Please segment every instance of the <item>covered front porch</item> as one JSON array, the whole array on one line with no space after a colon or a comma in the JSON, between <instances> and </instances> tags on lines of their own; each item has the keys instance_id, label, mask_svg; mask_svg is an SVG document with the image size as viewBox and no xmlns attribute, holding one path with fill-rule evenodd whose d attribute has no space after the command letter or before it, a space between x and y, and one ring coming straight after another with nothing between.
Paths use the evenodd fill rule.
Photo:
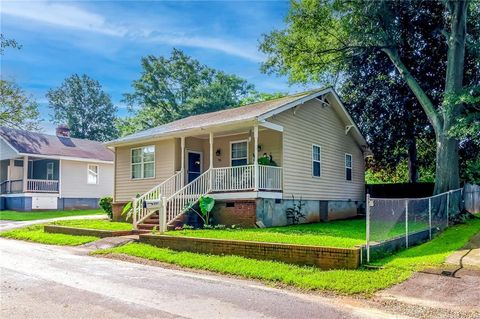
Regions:
<instances>
[{"instance_id":1,"label":"covered front porch","mask_svg":"<svg viewBox=\"0 0 480 319\"><path fill-rule=\"evenodd\" d=\"M0 175L0 194L35 193L59 193L60 164L59 160L25 156L1 161Z\"/></svg>"}]
</instances>

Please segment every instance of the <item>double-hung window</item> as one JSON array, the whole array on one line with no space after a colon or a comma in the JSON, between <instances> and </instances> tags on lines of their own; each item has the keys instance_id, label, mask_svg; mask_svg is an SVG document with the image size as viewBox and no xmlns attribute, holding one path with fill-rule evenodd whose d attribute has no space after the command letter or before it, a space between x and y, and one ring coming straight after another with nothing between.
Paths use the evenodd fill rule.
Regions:
<instances>
[{"instance_id":1,"label":"double-hung window","mask_svg":"<svg viewBox=\"0 0 480 319\"><path fill-rule=\"evenodd\" d=\"M231 166L235 166L246 165L248 164L248 143L245 139L245 141L240 141L232 142L231 145Z\"/></svg>"},{"instance_id":2,"label":"double-hung window","mask_svg":"<svg viewBox=\"0 0 480 319\"><path fill-rule=\"evenodd\" d=\"M155 175L155 146L151 145L152 146L139 147L141 148L135 148L131 150L131 178L134 179L153 178Z\"/></svg>"},{"instance_id":3,"label":"double-hung window","mask_svg":"<svg viewBox=\"0 0 480 319\"><path fill-rule=\"evenodd\" d=\"M350 154L345 154L345 178L347 181L351 181L352 179L352 155Z\"/></svg>"},{"instance_id":4,"label":"double-hung window","mask_svg":"<svg viewBox=\"0 0 480 319\"><path fill-rule=\"evenodd\" d=\"M317 145L312 145L312 176L316 177L320 177L321 175L321 147Z\"/></svg>"},{"instance_id":5,"label":"double-hung window","mask_svg":"<svg viewBox=\"0 0 480 319\"><path fill-rule=\"evenodd\" d=\"M88 175L87 183L90 184L98 184L99 166L97 165L89 164L87 169Z\"/></svg>"}]
</instances>

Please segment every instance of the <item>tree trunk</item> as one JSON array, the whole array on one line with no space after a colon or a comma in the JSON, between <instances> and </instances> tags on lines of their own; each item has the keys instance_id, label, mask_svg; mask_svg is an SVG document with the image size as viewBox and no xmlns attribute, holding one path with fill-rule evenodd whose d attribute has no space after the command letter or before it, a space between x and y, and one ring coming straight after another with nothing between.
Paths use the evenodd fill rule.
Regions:
<instances>
[{"instance_id":1,"label":"tree trunk","mask_svg":"<svg viewBox=\"0 0 480 319\"><path fill-rule=\"evenodd\" d=\"M416 183L418 180L418 176L417 155L417 149L416 140L414 136L411 136L408 141L408 162L409 178L409 182L412 183Z\"/></svg>"},{"instance_id":2,"label":"tree trunk","mask_svg":"<svg viewBox=\"0 0 480 319\"><path fill-rule=\"evenodd\" d=\"M436 167L435 186L434 193L438 194L452 189L456 189L460 187L459 182L459 167L458 144L457 140L448 136L445 131L443 134L436 134L437 149L436 154Z\"/></svg>"}]
</instances>

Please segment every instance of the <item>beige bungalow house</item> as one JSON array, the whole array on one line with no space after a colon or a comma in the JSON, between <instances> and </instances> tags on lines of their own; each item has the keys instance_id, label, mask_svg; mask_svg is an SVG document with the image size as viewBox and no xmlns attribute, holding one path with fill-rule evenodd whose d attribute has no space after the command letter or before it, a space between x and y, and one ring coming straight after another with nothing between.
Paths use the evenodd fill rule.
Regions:
<instances>
[{"instance_id":1,"label":"beige bungalow house","mask_svg":"<svg viewBox=\"0 0 480 319\"><path fill-rule=\"evenodd\" d=\"M150 201L161 199L158 203L166 213L163 222L171 226L182 220L187 204L196 202L203 194L216 198L214 217L219 224L251 226L262 224L266 226L285 225L291 222L285 211L301 199L305 216L300 222L312 222L350 217L355 215L364 202L364 159L369 153L367 143L335 92L332 88L325 88L225 110L192 116L108 142L107 146L115 150L114 215L118 215L123 206L134 197L134 226L138 228L150 228L146 223L157 210L148 208Z\"/></svg>"}]
</instances>

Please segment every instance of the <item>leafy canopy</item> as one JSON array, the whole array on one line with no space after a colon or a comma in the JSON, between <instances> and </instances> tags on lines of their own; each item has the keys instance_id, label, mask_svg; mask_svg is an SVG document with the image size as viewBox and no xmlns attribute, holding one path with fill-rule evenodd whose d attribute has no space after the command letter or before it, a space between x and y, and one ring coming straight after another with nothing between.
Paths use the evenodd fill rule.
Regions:
<instances>
[{"instance_id":1,"label":"leafy canopy","mask_svg":"<svg viewBox=\"0 0 480 319\"><path fill-rule=\"evenodd\" d=\"M169 57L150 55L141 59L142 71L140 78L132 83L133 92L126 94L124 101L128 104L132 117L119 121L119 127L123 135L153 127L192 115L225 109L239 105L241 101L254 92L254 87L245 80L235 75L230 75L202 64L197 60L186 55L180 50L174 49Z\"/></svg>"},{"instance_id":2,"label":"leafy canopy","mask_svg":"<svg viewBox=\"0 0 480 319\"><path fill-rule=\"evenodd\" d=\"M74 74L64 80L60 87L49 90L46 96L49 102L50 107L54 112L53 119L54 123L61 124L66 124L70 127L72 137L100 141L107 141L117 137L118 132L114 124L116 119L115 114L117 109L112 103L109 95L103 91L101 84L97 81L84 74L80 75Z\"/></svg>"},{"instance_id":3,"label":"leafy canopy","mask_svg":"<svg viewBox=\"0 0 480 319\"><path fill-rule=\"evenodd\" d=\"M31 97L27 96L25 92L20 89L16 83L4 80L0 80L0 126L23 129L32 131L36 131L40 130L40 121L38 106L37 102Z\"/></svg>"}]
</instances>

